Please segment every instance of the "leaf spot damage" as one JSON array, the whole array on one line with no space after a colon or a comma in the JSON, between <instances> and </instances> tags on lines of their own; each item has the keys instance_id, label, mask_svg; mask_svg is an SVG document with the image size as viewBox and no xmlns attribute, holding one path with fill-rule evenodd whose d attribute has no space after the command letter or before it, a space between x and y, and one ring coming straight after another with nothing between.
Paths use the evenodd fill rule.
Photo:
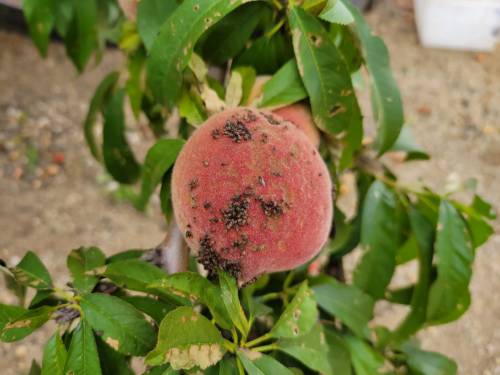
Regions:
<instances>
[{"instance_id":1,"label":"leaf spot damage","mask_svg":"<svg viewBox=\"0 0 500 375\"><path fill-rule=\"evenodd\" d=\"M115 339L111 338L113 337L109 337L105 339L105 341L109 346L118 351L119 349L120 344L119 340Z\"/></svg>"},{"instance_id":2,"label":"leaf spot damage","mask_svg":"<svg viewBox=\"0 0 500 375\"><path fill-rule=\"evenodd\" d=\"M205 369L215 364L222 359L223 353L219 344L202 344L198 345L192 345L189 347L184 349L178 348L170 348L165 354L165 360L170 363L174 370L186 369L190 369L195 366Z\"/></svg>"}]
</instances>

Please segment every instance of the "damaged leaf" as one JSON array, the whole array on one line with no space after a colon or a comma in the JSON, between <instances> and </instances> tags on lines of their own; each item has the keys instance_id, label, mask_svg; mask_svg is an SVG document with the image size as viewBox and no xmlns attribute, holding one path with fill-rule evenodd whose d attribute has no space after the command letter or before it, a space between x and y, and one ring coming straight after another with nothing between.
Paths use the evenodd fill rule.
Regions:
<instances>
[{"instance_id":1,"label":"damaged leaf","mask_svg":"<svg viewBox=\"0 0 500 375\"><path fill-rule=\"evenodd\" d=\"M169 363L173 369L190 369L196 366L202 369L204 369L215 364L221 360L226 350L223 344L224 340L219 331L208 319L196 312L190 307L180 307L167 314L160 324L157 344L155 349L146 356L146 364L158 366L165 363Z\"/></svg>"}]
</instances>

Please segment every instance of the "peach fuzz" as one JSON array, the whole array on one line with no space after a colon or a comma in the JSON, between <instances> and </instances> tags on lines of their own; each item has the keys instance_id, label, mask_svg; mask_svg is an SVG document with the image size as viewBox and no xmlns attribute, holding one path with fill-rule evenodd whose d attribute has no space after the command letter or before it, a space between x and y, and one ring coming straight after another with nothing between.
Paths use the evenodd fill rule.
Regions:
<instances>
[{"instance_id":1,"label":"peach fuzz","mask_svg":"<svg viewBox=\"0 0 500 375\"><path fill-rule=\"evenodd\" d=\"M290 123L271 113L243 108L233 108L212 116L192 134L179 155L174 167L172 178L172 198L176 220L189 246L201 264L213 275L217 268L222 268L237 278L240 285L246 284L261 274L292 269L308 261L317 254L328 238L333 216L333 196L331 180L326 165L315 148L303 133Z\"/></svg>"}]
</instances>

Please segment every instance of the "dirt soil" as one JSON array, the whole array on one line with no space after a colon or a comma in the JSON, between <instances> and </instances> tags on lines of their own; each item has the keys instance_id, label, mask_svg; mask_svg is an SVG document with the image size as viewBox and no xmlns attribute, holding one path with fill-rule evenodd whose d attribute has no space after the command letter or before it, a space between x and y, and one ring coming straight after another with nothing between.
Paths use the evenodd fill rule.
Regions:
<instances>
[{"instance_id":1,"label":"dirt soil","mask_svg":"<svg viewBox=\"0 0 500 375\"><path fill-rule=\"evenodd\" d=\"M42 60L27 37L0 31L0 258L14 265L26 250L36 250L60 284L66 281L65 258L68 251L82 245L97 245L109 254L123 249L152 247L162 239L163 221L156 209L143 216L128 205L116 201L110 192L115 186L105 176L84 145L81 126L90 97L99 80L114 67L120 67L120 56L115 52L107 52L102 64L79 77L66 58L60 44L51 45L48 59ZM476 177L479 192L500 208L500 49L492 54L483 54L425 49L419 46L410 8L405 0L380 2L368 17L376 32L385 39L391 53L393 67L405 101L407 122L412 125L417 140L433 157L432 161L414 163L404 171L400 168L404 178L410 181L425 179L432 187L443 187L447 182ZM459 322L426 330L420 337L425 348L440 351L456 359L462 375L500 375L500 277L499 226L498 221L495 225L496 233L488 244L478 250L472 284L473 303L470 309ZM49 333L46 327L19 344L0 344L0 366L4 375L25 374L32 358L41 359L40 347ZM392 326L401 316L401 311L381 306L382 317L379 322ZM15 300L0 281L0 303L15 303ZM137 144L144 134L133 126L128 137Z\"/></svg>"}]
</instances>

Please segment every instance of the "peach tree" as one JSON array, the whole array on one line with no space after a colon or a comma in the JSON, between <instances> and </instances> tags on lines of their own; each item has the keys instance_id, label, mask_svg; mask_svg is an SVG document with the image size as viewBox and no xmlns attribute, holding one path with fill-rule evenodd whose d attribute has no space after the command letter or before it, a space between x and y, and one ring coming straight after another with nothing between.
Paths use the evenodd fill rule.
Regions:
<instances>
[{"instance_id":1,"label":"peach tree","mask_svg":"<svg viewBox=\"0 0 500 375\"><path fill-rule=\"evenodd\" d=\"M130 374L142 367L146 374L306 374L359 375L386 374L451 375L458 370L453 360L421 348L415 335L419 330L457 320L471 305L469 288L475 251L490 237L495 213L470 184L439 194L423 184L412 186L400 182L388 156L397 154L409 169L412 161L429 159L405 127L401 97L390 69L388 52L382 40L373 33L360 12L349 0L229 0L128 0L23 0L23 8L31 37L42 55L46 54L51 34L58 33L70 58L81 73L94 55L97 64L107 43L116 45L126 58L123 69L109 72L96 89L82 128L90 153L120 185L119 192L139 210L146 210L153 194L158 194L168 230L164 242L151 249L130 249L107 257L99 247L89 246L72 250L66 259L71 281L59 286L36 254L30 250L17 265L0 262L6 284L19 298L19 305L0 304L0 339L4 342L20 341L53 319L57 327L44 347L40 366L33 360L31 374ZM154 142L142 161L127 140L126 123L147 123ZM381 302L408 306L406 316L391 329L374 324L374 305ZM397 269L410 261L419 267L413 283L400 287L391 282ZM364 121L358 99L369 91L373 121ZM344 272L344 257L356 250L360 256L352 272ZM454 197L457 192L470 197L470 203L463 203ZM341 203L346 196L353 198L351 206ZM352 186L345 184L346 176L355 177Z\"/></svg>"}]
</instances>

